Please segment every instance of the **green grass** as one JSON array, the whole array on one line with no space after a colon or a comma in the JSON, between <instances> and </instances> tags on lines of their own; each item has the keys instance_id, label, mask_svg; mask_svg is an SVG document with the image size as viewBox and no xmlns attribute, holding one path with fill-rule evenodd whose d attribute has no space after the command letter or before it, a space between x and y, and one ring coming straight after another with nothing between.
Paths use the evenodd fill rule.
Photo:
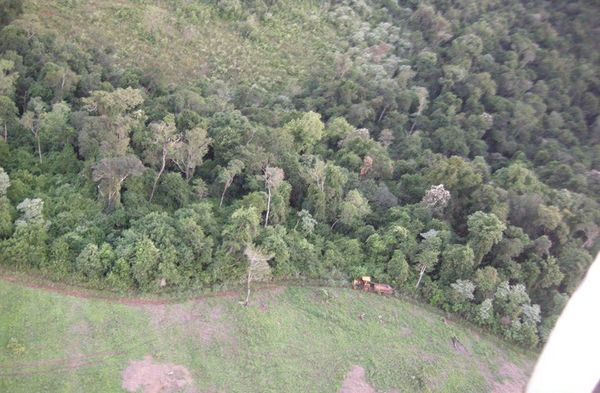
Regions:
<instances>
[{"instance_id":1,"label":"green grass","mask_svg":"<svg viewBox=\"0 0 600 393\"><path fill-rule=\"evenodd\" d=\"M219 297L162 306L134 306L68 296L0 281L0 392L121 392L121 375L130 360L140 360L146 355L152 355L156 361L182 365L192 373L198 391L211 390L231 392L336 392L353 364L365 367L368 382L378 391L397 389L403 392L437 391L450 392L489 392L492 382L504 380L499 371L505 362L511 362L526 370L531 370L533 356L519 351L501 341L454 323L446 326L439 315L400 300L350 290L291 287L281 291L264 291L257 294L249 308L240 307L235 297ZM456 353L450 340L455 334L468 350L469 354ZM77 365L78 356L88 356L88 363Z\"/></svg>"},{"instance_id":2,"label":"green grass","mask_svg":"<svg viewBox=\"0 0 600 393\"><path fill-rule=\"evenodd\" d=\"M213 5L197 1L125 0L26 0L25 13L19 22L29 30L55 33L58 42L73 43L89 48L108 49L113 52L116 63L122 66L133 66L141 68L166 84L179 84L193 82L205 77L215 77L234 83L248 82L269 89L277 86L291 88L297 80L302 80L315 64L323 62L332 51L336 36L334 27L326 21L325 16L316 2L292 0L279 2L260 18L223 14Z\"/></svg>"}]
</instances>

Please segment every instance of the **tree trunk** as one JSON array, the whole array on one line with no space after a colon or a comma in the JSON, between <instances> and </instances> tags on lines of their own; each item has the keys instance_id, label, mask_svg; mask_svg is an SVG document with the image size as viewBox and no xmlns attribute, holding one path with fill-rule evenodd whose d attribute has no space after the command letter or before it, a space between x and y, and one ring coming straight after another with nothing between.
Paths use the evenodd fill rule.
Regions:
<instances>
[{"instance_id":1,"label":"tree trunk","mask_svg":"<svg viewBox=\"0 0 600 393\"><path fill-rule=\"evenodd\" d=\"M247 306L249 301L250 293L251 273L248 273L247 278L247 291L245 300L243 304L245 306Z\"/></svg>"},{"instance_id":2,"label":"tree trunk","mask_svg":"<svg viewBox=\"0 0 600 393\"><path fill-rule=\"evenodd\" d=\"M192 177L195 170L195 166L191 166L192 161L191 156L188 149L188 154L186 155L185 166L185 174L186 182L188 182L189 183Z\"/></svg>"},{"instance_id":3,"label":"tree trunk","mask_svg":"<svg viewBox=\"0 0 600 393\"><path fill-rule=\"evenodd\" d=\"M228 189L228 185L226 184L225 183L224 189L222 193L220 201L219 208L221 208L223 203L224 197L225 194L227 189Z\"/></svg>"},{"instance_id":4,"label":"tree trunk","mask_svg":"<svg viewBox=\"0 0 600 393\"><path fill-rule=\"evenodd\" d=\"M64 93L63 93L66 80L66 72L64 72L62 76L60 92L60 99L62 100Z\"/></svg>"},{"instance_id":5,"label":"tree trunk","mask_svg":"<svg viewBox=\"0 0 600 393\"><path fill-rule=\"evenodd\" d=\"M339 222L339 218L335 220L331 226L331 228L329 229L333 230L334 226Z\"/></svg>"},{"instance_id":6,"label":"tree trunk","mask_svg":"<svg viewBox=\"0 0 600 393\"><path fill-rule=\"evenodd\" d=\"M4 124L4 142L7 143L8 137L7 126L5 122Z\"/></svg>"},{"instance_id":7,"label":"tree trunk","mask_svg":"<svg viewBox=\"0 0 600 393\"><path fill-rule=\"evenodd\" d=\"M161 167L154 181L153 187L150 195L149 202L152 202L159 179L164 171L166 164L166 155L163 154Z\"/></svg>"},{"instance_id":8,"label":"tree trunk","mask_svg":"<svg viewBox=\"0 0 600 393\"><path fill-rule=\"evenodd\" d=\"M416 127L417 121L417 119L415 119L408 134L408 136L412 135L413 132L415 127Z\"/></svg>"},{"instance_id":9,"label":"tree trunk","mask_svg":"<svg viewBox=\"0 0 600 393\"><path fill-rule=\"evenodd\" d=\"M267 188L268 192L268 200L266 213L265 220L265 228L267 227L268 223L269 215L270 211L271 195L271 190L268 186Z\"/></svg>"},{"instance_id":10,"label":"tree trunk","mask_svg":"<svg viewBox=\"0 0 600 393\"><path fill-rule=\"evenodd\" d=\"M387 109L387 105L385 105L381 112L380 113L380 114L377 120L376 124L379 124L381 121Z\"/></svg>"},{"instance_id":11,"label":"tree trunk","mask_svg":"<svg viewBox=\"0 0 600 393\"><path fill-rule=\"evenodd\" d=\"M418 281L416 285L416 288L418 288L422 279L423 276L426 269L426 267L424 266L422 267L421 268L420 273Z\"/></svg>"},{"instance_id":12,"label":"tree trunk","mask_svg":"<svg viewBox=\"0 0 600 393\"><path fill-rule=\"evenodd\" d=\"M39 132L36 134L37 146L39 158L40 163L42 163L42 158L41 145Z\"/></svg>"}]
</instances>

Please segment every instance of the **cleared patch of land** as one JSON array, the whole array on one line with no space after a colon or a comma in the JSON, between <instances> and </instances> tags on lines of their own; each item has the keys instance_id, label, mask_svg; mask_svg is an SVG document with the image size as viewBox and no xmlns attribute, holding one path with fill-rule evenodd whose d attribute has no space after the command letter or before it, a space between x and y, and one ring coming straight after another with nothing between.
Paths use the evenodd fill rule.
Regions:
<instances>
[{"instance_id":1,"label":"cleared patch of land","mask_svg":"<svg viewBox=\"0 0 600 393\"><path fill-rule=\"evenodd\" d=\"M113 60L122 67L138 67L166 84L177 84L195 82L207 77L215 77L232 83L249 81L264 88L269 88L304 76L331 51L331 43L335 36L335 28L326 22L324 12L314 2L285 1L271 7L262 19L253 18L239 21L237 16L220 11L215 5L197 1L172 2L157 0L42 0L27 0L25 4L25 13L18 23L30 31L52 31L61 43L79 45L110 53Z\"/></svg>"},{"instance_id":2,"label":"cleared patch of land","mask_svg":"<svg viewBox=\"0 0 600 393\"><path fill-rule=\"evenodd\" d=\"M155 392L411 392L432 391L455 392L510 392L522 389L532 368L534 356L520 351L503 342L455 323L445 323L439 315L400 300L344 289L303 288L295 287L257 292L249 308L240 306L234 292L225 296L194 299L181 303L122 303L103 299L83 298L39 288L27 288L17 283L0 281L0 391L21 392L47 391L60 392L115 392L130 391ZM457 351L452 342L454 335L466 350Z\"/></svg>"}]
</instances>

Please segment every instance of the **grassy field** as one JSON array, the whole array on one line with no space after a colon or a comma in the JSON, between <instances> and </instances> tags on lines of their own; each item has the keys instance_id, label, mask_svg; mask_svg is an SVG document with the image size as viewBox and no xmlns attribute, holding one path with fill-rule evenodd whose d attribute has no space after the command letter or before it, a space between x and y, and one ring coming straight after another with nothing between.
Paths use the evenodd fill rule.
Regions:
<instances>
[{"instance_id":1,"label":"grassy field","mask_svg":"<svg viewBox=\"0 0 600 393\"><path fill-rule=\"evenodd\" d=\"M118 65L139 67L167 84L180 84L206 77L220 78L232 83L250 81L263 88L283 87L292 88L289 84L303 77L314 65L323 61L335 40L335 30L327 21L316 2L291 0L279 2L264 13L260 20L252 16L225 13L213 5L197 1L125 0L26 0L24 16L17 23L32 31L48 31L54 33L58 41L111 51Z\"/></svg>"},{"instance_id":2,"label":"grassy field","mask_svg":"<svg viewBox=\"0 0 600 393\"><path fill-rule=\"evenodd\" d=\"M365 382L378 392L473 392L506 391L523 386L532 367L534 355L523 353L500 341L452 322L444 323L440 315L400 300L350 290L291 287L260 291L247 309L239 305L237 296L224 296L165 304L129 304L71 296L0 280L0 392L123 392L125 388L147 392L164 387L162 391L209 392L338 392L353 366L365 368ZM450 339L454 334L465 347L457 350ZM169 378L177 378L178 385L164 385Z\"/></svg>"}]
</instances>

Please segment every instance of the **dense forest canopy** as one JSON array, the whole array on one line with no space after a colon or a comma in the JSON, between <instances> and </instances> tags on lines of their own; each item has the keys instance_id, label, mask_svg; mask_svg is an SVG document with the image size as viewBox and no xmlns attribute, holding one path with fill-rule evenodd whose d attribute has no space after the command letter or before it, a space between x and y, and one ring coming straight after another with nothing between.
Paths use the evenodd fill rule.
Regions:
<instances>
[{"instance_id":1,"label":"dense forest canopy","mask_svg":"<svg viewBox=\"0 0 600 393\"><path fill-rule=\"evenodd\" d=\"M230 0L197 2L148 0L104 1L57 0L40 2L0 0L0 263L11 268L39 270L56 279L70 279L109 289L154 291L237 282L252 277L315 278L345 281L366 274L451 312L456 312L523 345L535 346L545 338L600 247L600 69L597 19L600 7L592 0L567 2L478 0L443 1L345 0L338 1Z\"/></svg>"}]
</instances>

